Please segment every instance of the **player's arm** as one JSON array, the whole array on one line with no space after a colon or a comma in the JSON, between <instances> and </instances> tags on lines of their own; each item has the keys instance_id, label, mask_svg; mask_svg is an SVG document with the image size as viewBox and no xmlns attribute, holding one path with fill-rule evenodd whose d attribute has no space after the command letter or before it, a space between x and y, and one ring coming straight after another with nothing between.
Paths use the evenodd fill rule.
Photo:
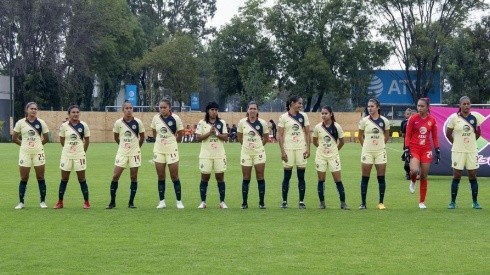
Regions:
<instances>
[{"instance_id":1,"label":"player's arm","mask_svg":"<svg viewBox=\"0 0 490 275\"><path fill-rule=\"evenodd\" d=\"M268 141L269 137L269 133L264 133L262 137L262 144L265 145Z\"/></svg>"},{"instance_id":2,"label":"player's arm","mask_svg":"<svg viewBox=\"0 0 490 275\"><path fill-rule=\"evenodd\" d=\"M176 138L177 142L181 141L183 136L183 132L185 131L182 130L178 130L176 133Z\"/></svg>"},{"instance_id":3,"label":"player's arm","mask_svg":"<svg viewBox=\"0 0 490 275\"><path fill-rule=\"evenodd\" d=\"M237 132L237 139L240 144L243 144L243 133L241 132Z\"/></svg>"},{"instance_id":4,"label":"player's arm","mask_svg":"<svg viewBox=\"0 0 490 275\"><path fill-rule=\"evenodd\" d=\"M13 131L12 140L14 143L20 146L21 146L20 133L19 133L15 131Z\"/></svg>"},{"instance_id":5,"label":"player's arm","mask_svg":"<svg viewBox=\"0 0 490 275\"><path fill-rule=\"evenodd\" d=\"M339 150L344 146L345 142L344 143L344 138L342 137L341 139L340 137L337 145L338 150Z\"/></svg>"},{"instance_id":6,"label":"player's arm","mask_svg":"<svg viewBox=\"0 0 490 275\"><path fill-rule=\"evenodd\" d=\"M44 145L49 141L49 137L48 132L44 133L43 132L42 145Z\"/></svg>"},{"instance_id":7,"label":"player's arm","mask_svg":"<svg viewBox=\"0 0 490 275\"><path fill-rule=\"evenodd\" d=\"M306 157L309 157L310 153L311 139L311 135L310 126L308 125L304 127L305 134L306 148L306 152L308 156Z\"/></svg>"},{"instance_id":8,"label":"player's arm","mask_svg":"<svg viewBox=\"0 0 490 275\"><path fill-rule=\"evenodd\" d=\"M280 147L281 153L281 154L285 154L284 145L284 128L280 127L277 127L279 135L277 135L277 139Z\"/></svg>"},{"instance_id":9,"label":"player's arm","mask_svg":"<svg viewBox=\"0 0 490 275\"><path fill-rule=\"evenodd\" d=\"M453 133L454 129L453 128L449 128L449 126L446 130L446 137L451 144L454 142Z\"/></svg>"},{"instance_id":10,"label":"player's arm","mask_svg":"<svg viewBox=\"0 0 490 275\"><path fill-rule=\"evenodd\" d=\"M384 130L384 140L385 144L388 143L390 135L390 133L389 129L385 129L387 130Z\"/></svg>"},{"instance_id":11,"label":"player's arm","mask_svg":"<svg viewBox=\"0 0 490 275\"><path fill-rule=\"evenodd\" d=\"M477 124L475 131L475 137L477 141L480 137L481 135L481 127L478 125Z\"/></svg>"},{"instance_id":12,"label":"player's arm","mask_svg":"<svg viewBox=\"0 0 490 275\"><path fill-rule=\"evenodd\" d=\"M363 146L364 140L364 130L359 129L358 133L358 137L360 145Z\"/></svg>"},{"instance_id":13,"label":"player's arm","mask_svg":"<svg viewBox=\"0 0 490 275\"><path fill-rule=\"evenodd\" d=\"M437 149L441 146L439 146L438 132L438 128L435 119L433 121L432 131L431 131L432 136L432 140L435 148Z\"/></svg>"},{"instance_id":14,"label":"player's arm","mask_svg":"<svg viewBox=\"0 0 490 275\"><path fill-rule=\"evenodd\" d=\"M90 142L90 138L88 137L84 137L84 152L87 152Z\"/></svg>"},{"instance_id":15,"label":"player's arm","mask_svg":"<svg viewBox=\"0 0 490 275\"><path fill-rule=\"evenodd\" d=\"M219 133L219 131L216 135L219 139L225 142L228 141L228 133Z\"/></svg>"},{"instance_id":16,"label":"player's arm","mask_svg":"<svg viewBox=\"0 0 490 275\"><path fill-rule=\"evenodd\" d=\"M119 133L115 133L114 131L114 139L117 144L121 143L120 142L120 138Z\"/></svg>"},{"instance_id":17,"label":"player's arm","mask_svg":"<svg viewBox=\"0 0 490 275\"><path fill-rule=\"evenodd\" d=\"M404 142L405 146L406 147L408 148L409 147L412 136L413 122L411 119L409 119L406 126Z\"/></svg>"},{"instance_id":18,"label":"player's arm","mask_svg":"<svg viewBox=\"0 0 490 275\"><path fill-rule=\"evenodd\" d=\"M144 143L145 135L145 134L146 133L143 132L139 133L139 147L141 148Z\"/></svg>"},{"instance_id":19,"label":"player's arm","mask_svg":"<svg viewBox=\"0 0 490 275\"><path fill-rule=\"evenodd\" d=\"M61 136L60 137L60 143L62 147L64 147L65 141L65 137Z\"/></svg>"},{"instance_id":20,"label":"player's arm","mask_svg":"<svg viewBox=\"0 0 490 275\"><path fill-rule=\"evenodd\" d=\"M157 139L155 138L157 138L156 134L157 135L156 129L152 128L152 132L153 138Z\"/></svg>"}]
</instances>

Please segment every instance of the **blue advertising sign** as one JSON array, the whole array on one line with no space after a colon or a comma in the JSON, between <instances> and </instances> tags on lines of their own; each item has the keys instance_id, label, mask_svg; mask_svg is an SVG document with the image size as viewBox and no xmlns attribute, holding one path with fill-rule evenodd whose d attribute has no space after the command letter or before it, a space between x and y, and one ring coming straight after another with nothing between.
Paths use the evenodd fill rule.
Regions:
<instances>
[{"instance_id":1,"label":"blue advertising sign","mask_svg":"<svg viewBox=\"0 0 490 275\"><path fill-rule=\"evenodd\" d=\"M191 110L200 110L199 98L199 94L197 93L192 93L190 97L191 97Z\"/></svg>"},{"instance_id":2,"label":"blue advertising sign","mask_svg":"<svg viewBox=\"0 0 490 275\"><path fill-rule=\"evenodd\" d=\"M138 93L137 86L135 85L131 85L127 84L125 87L125 100L131 101L130 102L134 105L132 106L137 106L138 100Z\"/></svg>"},{"instance_id":3,"label":"blue advertising sign","mask_svg":"<svg viewBox=\"0 0 490 275\"><path fill-rule=\"evenodd\" d=\"M405 71L401 70L379 70L374 72L374 74L368 88L368 92L382 102L389 104L403 104L410 105L414 104L413 100L409 91L408 84L408 80ZM441 96L440 73L436 72L433 77L433 85L428 94L431 103L441 103ZM411 77L415 86L416 71L410 71Z\"/></svg>"}]
</instances>

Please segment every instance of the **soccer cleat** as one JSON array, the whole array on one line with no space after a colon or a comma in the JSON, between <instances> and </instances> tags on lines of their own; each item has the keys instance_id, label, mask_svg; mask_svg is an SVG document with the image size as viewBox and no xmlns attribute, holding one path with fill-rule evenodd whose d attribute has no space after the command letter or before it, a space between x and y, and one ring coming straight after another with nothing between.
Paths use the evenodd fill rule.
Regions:
<instances>
[{"instance_id":1,"label":"soccer cleat","mask_svg":"<svg viewBox=\"0 0 490 275\"><path fill-rule=\"evenodd\" d=\"M349 210L349 209L346 203L345 202L341 202L341 204L340 208L343 210Z\"/></svg>"},{"instance_id":2,"label":"soccer cleat","mask_svg":"<svg viewBox=\"0 0 490 275\"><path fill-rule=\"evenodd\" d=\"M157 207L155 208L160 209L166 208L166 205L165 200L161 200L157 206Z\"/></svg>"},{"instance_id":3,"label":"soccer cleat","mask_svg":"<svg viewBox=\"0 0 490 275\"><path fill-rule=\"evenodd\" d=\"M281 205L281 208L284 209L288 208L288 206L287 201L283 201Z\"/></svg>"},{"instance_id":4,"label":"soccer cleat","mask_svg":"<svg viewBox=\"0 0 490 275\"><path fill-rule=\"evenodd\" d=\"M198 209L202 209L207 208L207 206L205 202L203 200L200 205L199 204Z\"/></svg>"},{"instance_id":5,"label":"soccer cleat","mask_svg":"<svg viewBox=\"0 0 490 275\"><path fill-rule=\"evenodd\" d=\"M427 208L424 202L420 202L419 204L419 208L422 209L426 209Z\"/></svg>"},{"instance_id":6,"label":"soccer cleat","mask_svg":"<svg viewBox=\"0 0 490 275\"><path fill-rule=\"evenodd\" d=\"M363 210L367 209L366 205L362 204L359 206L359 210Z\"/></svg>"},{"instance_id":7,"label":"soccer cleat","mask_svg":"<svg viewBox=\"0 0 490 275\"><path fill-rule=\"evenodd\" d=\"M477 201L476 201L472 203L472 208L475 209L482 209L482 208Z\"/></svg>"},{"instance_id":8,"label":"soccer cleat","mask_svg":"<svg viewBox=\"0 0 490 275\"><path fill-rule=\"evenodd\" d=\"M259 209L266 209L265 205L261 204L259 204Z\"/></svg>"},{"instance_id":9,"label":"soccer cleat","mask_svg":"<svg viewBox=\"0 0 490 275\"><path fill-rule=\"evenodd\" d=\"M24 203L20 202L14 209L23 209L24 207Z\"/></svg>"},{"instance_id":10,"label":"soccer cleat","mask_svg":"<svg viewBox=\"0 0 490 275\"><path fill-rule=\"evenodd\" d=\"M381 210L385 210L386 208L384 204L383 203L379 203L377 206L378 209Z\"/></svg>"},{"instance_id":11,"label":"soccer cleat","mask_svg":"<svg viewBox=\"0 0 490 275\"><path fill-rule=\"evenodd\" d=\"M132 203L128 203L128 208L133 209L138 208Z\"/></svg>"},{"instance_id":12,"label":"soccer cleat","mask_svg":"<svg viewBox=\"0 0 490 275\"><path fill-rule=\"evenodd\" d=\"M225 202L223 200L221 203L220 201L219 208L223 209L227 209L228 208Z\"/></svg>"},{"instance_id":13,"label":"soccer cleat","mask_svg":"<svg viewBox=\"0 0 490 275\"><path fill-rule=\"evenodd\" d=\"M320 209L326 209L326 206L324 201L320 201L319 208Z\"/></svg>"},{"instance_id":14,"label":"soccer cleat","mask_svg":"<svg viewBox=\"0 0 490 275\"><path fill-rule=\"evenodd\" d=\"M415 193L416 185L416 183L411 181L410 182L409 187L410 193L413 193L411 194Z\"/></svg>"},{"instance_id":15,"label":"soccer cleat","mask_svg":"<svg viewBox=\"0 0 490 275\"><path fill-rule=\"evenodd\" d=\"M248 209L248 204L242 204L241 207L241 209Z\"/></svg>"},{"instance_id":16,"label":"soccer cleat","mask_svg":"<svg viewBox=\"0 0 490 275\"><path fill-rule=\"evenodd\" d=\"M456 207L456 203L454 202L450 202L449 206L448 204L448 209L455 209Z\"/></svg>"},{"instance_id":17,"label":"soccer cleat","mask_svg":"<svg viewBox=\"0 0 490 275\"><path fill-rule=\"evenodd\" d=\"M40 203L40 208L45 209L49 208L48 207L44 201Z\"/></svg>"},{"instance_id":18,"label":"soccer cleat","mask_svg":"<svg viewBox=\"0 0 490 275\"><path fill-rule=\"evenodd\" d=\"M306 209L306 204L305 206L304 202L299 202L299 206L298 204L299 209Z\"/></svg>"},{"instance_id":19,"label":"soccer cleat","mask_svg":"<svg viewBox=\"0 0 490 275\"><path fill-rule=\"evenodd\" d=\"M63 201L62 200L58 200L58 201L54 207L54 209L59 209L63 208Z\"/></svg>"},{"instance_id":20,"label":"soccer cleat","mask_svg":"<svg viewBox=\"0 0 490 275\"><path fill-rule=\"evenodd\" d=\"M115 203L111 203L105 208L108 209L112 209L116 207L116 204Z\"/></svg>"},{"instance_id":21,"label":"soccer cleat","mask_svg":"<svg viewBox=\"0 0 490 275\"><path fill-rule=\"evenodd\" d=\"M176 203L177 209L184 209L184 205L183 205L182 201L177 201Z\"/></svg>"},{"instance_id":22,"label":"soccer cleat","mask_svg":"<svg viewBox=\"0 0 490 275\"><path fill-rule=\"evenodd\" d=\"M83 208L86 209L90 209L91 208L90 204L88 200L86 200L85 202L84 200Z\"/></svg>"}]
</instances>

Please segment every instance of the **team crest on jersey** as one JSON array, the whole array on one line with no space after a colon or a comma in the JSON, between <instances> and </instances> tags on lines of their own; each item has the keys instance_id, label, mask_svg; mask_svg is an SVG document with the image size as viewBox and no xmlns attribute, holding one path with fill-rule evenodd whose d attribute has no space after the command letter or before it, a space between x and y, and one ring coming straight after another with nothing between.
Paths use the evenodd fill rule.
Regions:
<instances>
[{"instance_id":1,"label":"team crest on jersey","mask_svg":"<svg viewBox=\"0 0 490 275\"><path fill-rule=\"evenodd\" d=\"M124 136L127 137L131 137L131 132L129 131L125 131Z\"/></svg>"},{"instance_id":2,"label":"team crest on jersey","mask_svg":"<svg viewBox=\"0 0 490 275\"><path fill-rule=\"evenodd\" d=\"M428 126L432 126L432 124L429 120L428 125Z\"/></svg>"},{"instance_id":3,"label":"team crest on jersey","mask_svg":"<svg viewBox=\"0 0 490 275\"><path fill-rule=\"evenodd\" d=\"M303 122L303 118L299 118L298 120L301 124Z\"/></svg>"},{"instance_id":4,"label":"team crest on jersey","mask_svg":"<svg viewBox=\"0 0 490 275\"><path fill-rule=\"evenodd\" d=\"M136 130L136 125L132 125L131 129L132 128L134 130Z\"/></svg>"},{"instance_id":5,"label":"team crest on jersey","mask_svg":"<svg viewBox=\"0 0 490 275\"><path fill-rule=\"evenodd\" d=\"M299 125L295 124L293 124L292 128L294 131L298 131L299 129Z\"/></svg>"},{"instance_id":6,"label":"team crest on jersey","mask_svg":"<svg viewBox=\"0 0 490 275\"><path fill-rule=\"evenodd\" d=\"M364 157L363 155L362 160L365 161L366 159L365 155Z\"/></svg>"},{"instance_id":7,"label":"team crest on jersey","mask_svg":"<svg viewBox=\"0 0 490 275\"><path fill-rule=\"evenodd\" d=\"M33 130L29 130L28 132L28 136L33 137L31 136L35 136L35 131Z\"/></svg>"},{"instance_id":8,"label":"team crest on jersey","mask_svg":"<svg viewBox=\"0 0 490 275\"><path fill-rule=\"evenodd\" d=\"M73 141L75 141L77 139L77 135L75 134L71 134L70 136L70 140Z\"/></svg>"},{"instance_id":9,"label":"team crest on jersey","mask_svg":"<svg viewBox=\"0 0 490 275\"><path fill-rule=\"evenodd\" d=\"M172 120L171 122L170 120L168 123L168 126L172 126L173 124Z\"/></svg>"},{"instance_id":10,"label":"team crest on jersey","mask_svg":"<svg viewBox=\"0 0 490 275\"><path fill-rule=\"evenodd\" d=\"M36 129L39 129L40 127L37 123L35 126Z\"/></svg>"},{"instance_id":11,"label":"team crest on jersey","mask_svg":"<svg viewBox=\"0 0 490 275\"><path fill-rule=\"evenodd\" d=\"M463 131L465 132L469 132L470 131L470 127L468 125L464 125L463 127Z\"/></svg>"},{"instance_id":12,"label":"team crest on jersey","mask_svg":"<svg viewBox=\"0 0 490 275\"><path fill-rule=\"evenodd\" d=\"M78 128L77 132L78 131L80 133L83 131L82 128Z\"/></svg>"},{"instance_id":13,"label":"team crest on jersey","mask_svg":"<svg viewBox=\"0 0 490 275\"><path fill-rule=\"evenodd\" d=\"M216 127L217 129L221 129L221 125L219 123Z\"/></svg>"},{"instance_id":14,"label":"team crest on jersey","mask_svg":"<svg viewBox=\"0 0 490 275\"><path fill-rule=\"evenodd\" d=\"M470 121L471 124L474 124L475 122L472 118Z\"/></svg>"},{"instance_id":15,"label":"team crest on jersey","mask_svg":"<svg viewBox=\"0 0 490 275\"><path fill-rule=\"evenodd\" d=\"M241 162L244 163L245 163L245 159L242 159Z\"/></svg>"},{"instance_id":16,"label":"team crest on jersey","mask_svg":"<svg viewBox=\"0 0 490 275\"><path fill-rule=\"evenodd\" d=\"M160 129L160 133L163 134L167 133L167 131L168 131L166 127L161 127Z\"/></svg>"},{"instance_id":17,"label":"team crest on jersey","mask_svg":"<svg viewBox=\"0 0 490 275\"><path fill-rule=\"evenodd\" d=\"M427 129L425 127L421 127L419 130L419 133L423 135L425 135L427 133Z\"/></svg>"},{"instance_id":18,"label":"team crest on jersey","mask_svg":"<svg viewBox=\"0 0 490 275\"><path fill-rule=\"evenodd\" d=\"M23 160L20 160L20 164L23 164Z\"/></svg>"},{"instance_id":19,"label":"team crest on jersey","mask_svg":"<svg viewBox=\"0 0 490 275\"><path fill-rule=\"evenodd\" d=\"M380 132L378 128L374 128L373 131L374 134L379 134Z\"/></svg>"},{"instance_id":20,"label":"team crest on jersey","mask_svg":"<svg viewBox=\"0 0 490 275\"><path fill-rule=\"evenodd\" d=\"M255 128L256 130L260 130L260 126L258 125L256 125Z\"/></svg>"},{"instance_id":21,"label":"team crest on jersey","mask_svg":"<svg viewBox=\"0 0 490 275\"><path fill-rule=\"evenodd\" d=\"M253 131L249 131L248 136L250 137L254 137L256 133Z\"/></svg>"},{"instance_id":22,"label":"team crest on jersey","mask_svg":"<svg viewBox=\"0 0 490 275\"><path fill-rule=\"evenodd\" d=\"M61 163L61 167L64 167L64 163Z\"/></svg>"},{"instance_id":23,"label":"team crest on jersey","mask_svg":"<svg viewBox=\"0 0 490 275\"><path fill-rule=\"evenodd\" d=\"M455 162L454 161L453 166L457 166L457 162Z\"/></svg>"},{"instance_id":24,"label":"team crest on jersey","mask_svg":"<svg viewBox=\"0 0 490 275\"><path fill-rule=\"evenodd\" d=\"M324 142L326 143L330 143L331 139L331 137L327 136L324 137Z\"/></svg>"},{"instance_id":25,"label":"team crest on jersey","mask_svg":"<svg viewBox=\"0 0 490 275\"><path fill-rule=\"evenodd\" d=\"M380 122L379 125L380 127L384 127L384 123L382 122Z\"/></svg>"}]
</instances>

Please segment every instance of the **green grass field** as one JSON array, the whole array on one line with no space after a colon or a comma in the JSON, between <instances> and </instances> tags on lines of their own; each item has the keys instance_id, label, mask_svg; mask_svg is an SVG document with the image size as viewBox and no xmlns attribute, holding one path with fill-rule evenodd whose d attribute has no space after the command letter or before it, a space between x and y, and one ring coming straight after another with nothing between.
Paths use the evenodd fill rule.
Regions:
<instances>
[{"instance_id":1,"label":"green grass field","mask_svg":"<svg viewBox=\"0 0 490 275\"><path fill-rule=\"evenodd\" d=\"M282 170L277 144L267 144L268 160L266 170L266 210L258 210L257 182L252 180L249 198L250 209L241 210L241 170L239 164L239 144L227 144L228 170L225 175L227 186L227 210L218 209L218 194L215 180L211 181L208 191L208 209L198 210L199 198L198 144L184 144L180 146L181 159L180 172L185 209L177 211L172 184L167 175L166 210L154 209L159 201L153 164L148 162L151 157L152 144L145 144L143 148L144 161L139 174L139 187L135 202L137 209L126 208L129 194L129 171L125 171L119 183L117 209L104 210L109 200L109 186L117 144L91 144L88 154L87 178L89 186L92 209L82 210L82 195L74 172L69 183L65 197L65 209L39 209L39 192L33 171L28 185L25 210L13 210L18 201L18 146L11 144L0 144L2 177L0 191L0 273L222 273L453 273L490 273L490 214L490 183L488 178L480 178L480 202L484 210L472 210L467 178L461 181L457 210L446 210L450 195L450 177L430 177L426 211L418 209L418 192L410 195L400 159L401 143L390 143L385 203L387 211L375 210L378 197L376 177L372 174L368 194L368 209L364 211L357 210L360 200L359 182L360 178L360 145L348 143L341 151L343 180L350 211L340 211L337 194L331 177L327 177L327 210L317 210L316 176L314 158L310 159L307 170L306 210L297 209L297 182L293 173L289 198L289 209L280 209ZM58 166L61 149L59 144L48 144L46 148L47 162L46 180L48 188L47 203L51 208L56 203L60 174Z\"/></svg>"}]
</instances>

